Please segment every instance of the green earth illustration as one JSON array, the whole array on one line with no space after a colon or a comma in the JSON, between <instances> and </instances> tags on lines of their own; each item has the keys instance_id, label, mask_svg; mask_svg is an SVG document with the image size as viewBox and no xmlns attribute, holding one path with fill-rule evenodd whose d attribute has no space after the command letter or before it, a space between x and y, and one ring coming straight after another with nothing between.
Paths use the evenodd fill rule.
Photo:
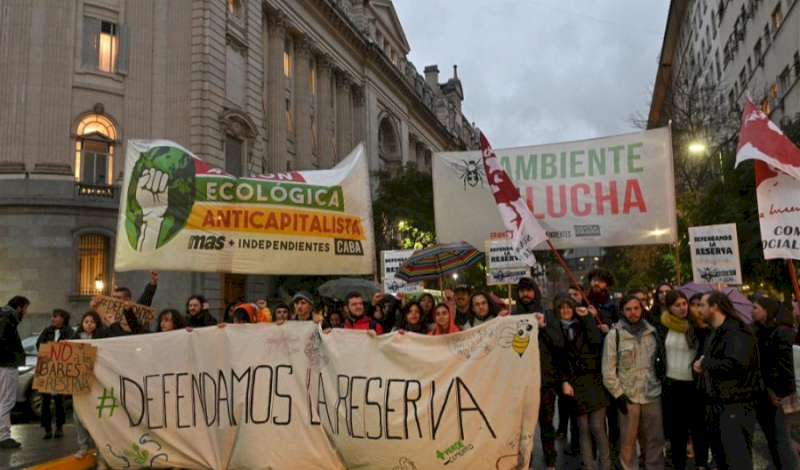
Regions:
<instances>
[{"instance_id":1,"label":"green earth illustration","mask_svg":"<svg viewBox=\"0 0 800 470\"><path fill-rule=\"evenodd\" d=\"M125 230L128 241L135 250L146 252L160 248L170 241L186 224L194 203L195 183L195 169L193 156L177 147L162 146L153 148L141 154L133 169L126 193L127 203L125 218Z\"/></svg>"}]
</instances>

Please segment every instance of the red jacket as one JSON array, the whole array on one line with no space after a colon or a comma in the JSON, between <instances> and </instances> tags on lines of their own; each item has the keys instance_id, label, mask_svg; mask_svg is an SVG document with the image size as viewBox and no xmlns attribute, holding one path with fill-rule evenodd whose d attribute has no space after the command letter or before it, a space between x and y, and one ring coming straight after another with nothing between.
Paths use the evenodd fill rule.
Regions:
<instances>
[{"instance_id":1,"label":"red jacket","mask_svg":"<svg viewBox=\"0 0 800 470\"><path fill-rule=\"evenodd\" d=\"M370 318L365 315L363 315L354 322L349 319L345 322L344 329L365 330L375 330L377 334L383 334L384 332L382 325L375 320Z\"/></svg>"}]
</instances>

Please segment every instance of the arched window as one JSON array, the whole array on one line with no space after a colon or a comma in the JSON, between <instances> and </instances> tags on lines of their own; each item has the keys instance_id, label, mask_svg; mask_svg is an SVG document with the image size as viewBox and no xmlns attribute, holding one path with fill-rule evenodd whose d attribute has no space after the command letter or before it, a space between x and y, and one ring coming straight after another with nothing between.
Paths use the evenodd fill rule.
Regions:
<instances>
[{"instance_id":1,"label":"arched window","mask_svg":"<svg viewBox=\"0 0 800 470\"><path fill-rule=\"evenodd\" d=\"M96 295L105 293L110 280L109 265L110 241L108 236L94 233L82 235L78 237L78 260L77 291L79 295Z\"/></svg>"},{"instance_id":2,"label":"arched window","mask_svg":"<svg viewBox=\"0 0 800 470\"><path fill-rule=\"evenodd\" d=\"M390 119L387 115L380 122L378 130L379 160L381 169L389 168L396 165L402 161L400 143L394 126Z\"/></svg>"},{"instance_id":3,"label":"arched window","mask_svg":"<svg viewBox=\"0 0 800 470\"><path fill-rule=\"evenodd\" d=\"M113 169L114 147L117 136L117 132L112 122L107 118L98 114L91 114L84 117L77 126L75 156L75 178L77 182L93 185L111 185L113 181Z\"/></svg>"}]
</instances>

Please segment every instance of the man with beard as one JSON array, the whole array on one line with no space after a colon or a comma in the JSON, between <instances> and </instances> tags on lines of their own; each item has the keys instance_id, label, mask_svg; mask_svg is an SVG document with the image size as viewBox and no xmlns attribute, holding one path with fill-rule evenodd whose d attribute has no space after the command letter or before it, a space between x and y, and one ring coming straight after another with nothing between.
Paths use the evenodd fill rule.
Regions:
<instances>
[{"instance_id":1,"label":"man with beard","mask_svg":"<svg viewBox=\"0 0 800 470\"><path fill-rule=\"evenodd\" d=\"M756 417L755 408L759 391L757 339L753 330L740 319L727 295L721 292L703 294L700 306L702 320L712 326L713 330L705 342L702 356L692 364L694 372L702 375L706 393L711 404L711 442L717 459L722 459L720 467L729 470L753 470L752 446Z\"/></svg>"},{"instance_id":2,"label":"man with beard","mask_svg":"<svg viewBox=\"0 0 800 470\"><path fill-rule=\"evenodd\" d=\"M0 308L0 449L9 449L20 447L20 443L11 437L11 412L15 404L19 372L17 367L25 364L25 353L18 332L18 326L27 312L30 302L27 298L20 296L14 296L5 307Z\"/></svg>"},{"instance_id":3,"label":"man with beard","mask_svg":"<svg viewBox=\"0 0 800 470\"><path fill-rule=\"evenodd\" d=\"M541 378L539 422L545 463L548 470L554 470L556 461L554 417L556 397L562 380L559 376L554 360L554 341L564 341L557 335L547 334L546 324L557 325L555 318L550 316L546 318L543 312L539 287L533 279L525 277L519 280L516 293L517 302L511 315L526 314L536 314L539 326L538 335Z\"/></svg>"},{"instance_id":4,"label":"man with beard","mask_svg":"<svg viewBox=\"0 0 800 470\"><path fill-rule=\"evenodd\" d=\"M641 430L647 470L664 470L664 437L661 401L661 382L665 373L664 353L657 330L643 319L644 306L636 296L630 295L624 297L620 304L624 316L607 337L604 346L602 369L604 385L614 398L619 412L620 447L619 458L623 470L639 469L635 453L637 437Z\"/></svg>"},{"instance_id":5,"label":"man with beard","mask_svg":"<svg viewBox=\"0 0 800 470\"><path fill-rule=\"evenodd\" d=\"M455 311L455 322L459 327L463 328L470 318L470 301L471 295L468 285L462 284L456 287L454 291L454 300L456 308Z\"/></svg>"},{"instance_id":6,"label":"man with beard","mask_svg":"<svg viewBox=\"0 0 800 470\"><path fill-rule=\"evenodd\" d=\"M595 318L601 331L604 335L608 333L609 329L618 321L619 317L618 311L616 306L613 302L609 288L613 286L614 280L612 273L608 270L603 268L595 268L587 274L590 284L587 296L590 303L589 310Z\"/></svg>"}]
</instances>

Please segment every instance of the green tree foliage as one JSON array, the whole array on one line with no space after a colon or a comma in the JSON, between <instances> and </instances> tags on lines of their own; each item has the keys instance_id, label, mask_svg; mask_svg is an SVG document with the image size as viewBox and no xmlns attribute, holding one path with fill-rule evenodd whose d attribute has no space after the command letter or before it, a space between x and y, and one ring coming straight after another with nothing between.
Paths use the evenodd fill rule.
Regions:
<instances>
[{"instance_id":1,"label":"green tree foliage","mask_svg":"<svg viewBox=\"0 0 800 470\"><path fill-rule=\"evenodd\" d=\"M434 219L432 174L418 170L414 163L408 163L402 166L375 171L372 176L375 190L373 201L373 219L377 253L383 250L402 249L418 249L432 244L435 239L435 223Z\"/></svg>"}]
</instances>

